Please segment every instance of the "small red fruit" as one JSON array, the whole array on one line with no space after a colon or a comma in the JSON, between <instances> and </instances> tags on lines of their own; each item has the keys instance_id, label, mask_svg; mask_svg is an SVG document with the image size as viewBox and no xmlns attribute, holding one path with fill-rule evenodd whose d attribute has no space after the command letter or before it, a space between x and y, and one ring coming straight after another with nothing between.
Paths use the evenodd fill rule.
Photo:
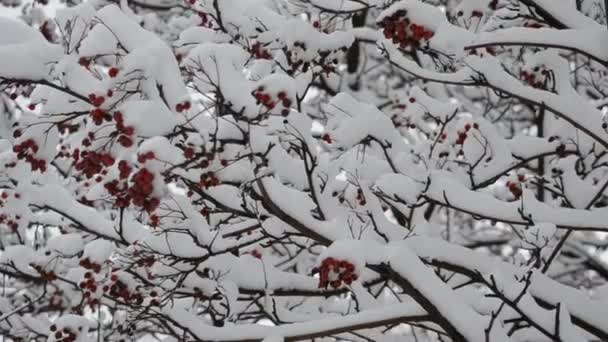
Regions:
<instances>
[{"instance_id":1,"label":"small red fruit","mask_svg":"<svg viewBox=\"0 0 608 342\"><path fill-rule=\"evenodd\" d=\"M108 74L109 76L113 78L117 76L119 72L119 69L115 67L113 67L109 69Z\"/></svg>"}]
</instances>

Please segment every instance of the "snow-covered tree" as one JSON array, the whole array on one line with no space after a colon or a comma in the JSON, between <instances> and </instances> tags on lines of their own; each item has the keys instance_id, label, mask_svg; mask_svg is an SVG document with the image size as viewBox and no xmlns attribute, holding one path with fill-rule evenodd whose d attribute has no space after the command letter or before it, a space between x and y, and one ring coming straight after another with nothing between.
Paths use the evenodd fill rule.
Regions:
<instances>
[{"instance_id":1,"label":"snow-covered tree","mask_svg":"<svg viewBox=\"0 0 608 342\"><path fill-rule=\"evenodd\" d=\"M607 9L604 0L211 0L36 1L2 0L1 5L19 7L18 18L0 17L0 336L12 341L319 341L608 341L608 57Z\"/></svg>"}]
</instances>

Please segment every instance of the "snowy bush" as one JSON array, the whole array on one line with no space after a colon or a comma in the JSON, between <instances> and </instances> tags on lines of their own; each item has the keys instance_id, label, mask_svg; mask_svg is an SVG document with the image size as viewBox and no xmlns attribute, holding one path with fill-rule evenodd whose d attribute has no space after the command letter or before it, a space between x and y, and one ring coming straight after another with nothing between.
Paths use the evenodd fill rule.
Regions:
<instances>
[{"instance_id":1,"label":"snowy bush","mask_svg":"<svg viewBox=\"0 0 608 342\"><path fill-rule=\"evenodd\" d=\"M608 341L608 76L608 34L604 0L151 0L25 1L1 1L3 8L20 7L18 18L0 17L0 336L13 341L292 341L316 339L346 341Z\"/></svg>"}]
</instances>

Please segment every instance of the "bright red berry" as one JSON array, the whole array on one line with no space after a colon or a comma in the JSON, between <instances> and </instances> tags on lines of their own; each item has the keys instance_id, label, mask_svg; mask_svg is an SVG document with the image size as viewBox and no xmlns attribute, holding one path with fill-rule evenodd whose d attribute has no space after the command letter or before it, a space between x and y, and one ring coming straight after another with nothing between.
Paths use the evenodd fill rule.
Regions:
<instances>
[{"instance_id":1,"label":"bright red berry","mask_svg":"<svg viewBox=\"0 0 608 342\"><path fill-rule=\"evenodd\" d=\"M108 75L113 78L117 76L119 73L119 69L115 67L111 67L108 72Z\"/></svg>"}]
</instances>

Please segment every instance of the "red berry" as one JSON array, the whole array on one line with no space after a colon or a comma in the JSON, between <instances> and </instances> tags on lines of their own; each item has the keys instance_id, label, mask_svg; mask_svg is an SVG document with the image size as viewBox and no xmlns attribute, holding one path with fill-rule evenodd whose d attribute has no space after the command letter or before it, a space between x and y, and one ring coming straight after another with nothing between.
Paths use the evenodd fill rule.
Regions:
<instances>
[{"instance_id":1,"label":"red berry","mask_svg":"<svg viewBox=\"0 0 608 342\"><path fill-rule=\"evenodd\" d=\"M115 67L111 67L108 72L108 75L113 78L117 76L119 72L119 69Z\"/></svg>"},{"instance_id":2,"label":"red berry","mask_svg":"<svg viewBox=\"0 0 608 342\"><path fill-rule=\"evenodd\" d=\"M130 136L134 134L134 128L131 126L127 126L123 131L126 135Z\"/></svg>"},{"instance_id":3,"label":"red berry","mask_svg":"<svg viewBox=\"0 0 608 342\"><path fill-rule=\"evenodd\" d=\"M82 66L88 68L90 64L90 59L84 57L80 57L78 63Z\"/></svg>"}]
</instances>

